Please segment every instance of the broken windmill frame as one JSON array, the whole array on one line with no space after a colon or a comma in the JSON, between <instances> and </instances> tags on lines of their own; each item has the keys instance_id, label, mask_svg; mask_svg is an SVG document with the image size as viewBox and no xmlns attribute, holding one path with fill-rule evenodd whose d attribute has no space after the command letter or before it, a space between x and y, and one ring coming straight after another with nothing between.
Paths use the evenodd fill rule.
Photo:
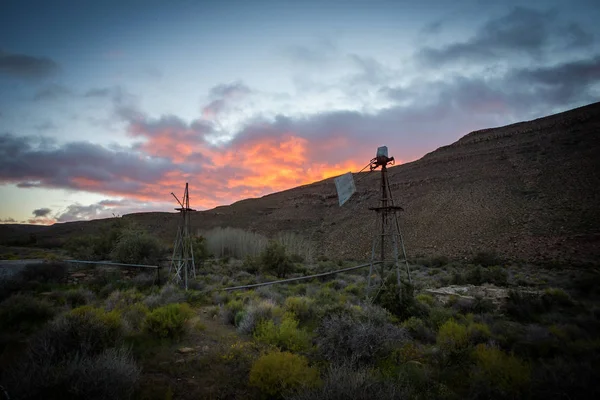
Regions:
<instances>
[{"instance_id":1,"label":"broken windmill frame","mask_svg":"<svg viewBox=\"0 0 600 400\"><path fill-rule=\"evenodd\" d=\"M170 194L178 201L180 207L174 209L180 212L181 219L178 227L169 270L169 274L174 282L178 285L183 285L187 291L188 287L188 279L195 278L196 274L193 245L193 241L190 235L190 213L196 210L190 208L189 203L189 196L188 183L186 182L184 193L181 202L174 193Z\"/></svg>"},{"instance_id":2,"label":"broken windmill frame","mask_svg":"<svg viewBox=\"0 0 600 400\"><path fill-rule=\"evenodd\" d=\"M369 301L373 301L384 287L388 279L387 267L395 267L398 290L402 290L402 282L401 263L405 266L406 276L409 284L412 283L411 275L402 234L398 220L397 212L403 211L403 208L395 204L389 182L387 166L395 163L394 157L388 157L388 151L386 146L377 148L377 154L361 172L368 167L370 171L374 171L381 167L380 198L377 206L368 208L377 213L376 231L373 238L366 296ZM335 179L340 207L348 200L356 190L352 175L348 173ZM377 277L379 285L373 297L373 291L376 287ZM391 256L385 251L391 246ZM379 264L379 270L374 269Z\"/></svg>"}]
</instances>

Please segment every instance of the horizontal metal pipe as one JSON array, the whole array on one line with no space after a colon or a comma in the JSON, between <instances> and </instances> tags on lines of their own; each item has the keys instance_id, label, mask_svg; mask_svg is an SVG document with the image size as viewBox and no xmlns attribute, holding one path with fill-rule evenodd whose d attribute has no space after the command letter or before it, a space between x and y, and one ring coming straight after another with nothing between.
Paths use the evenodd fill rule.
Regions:
<instances>
[{"instance_id":1,"label":"horizontal metal pipe","mask_svg":"<svg viewBox=\"0 0 600 400\"><path fill-rule=\"evenodd\" d=\"M382 263L381 261L375 261L375 262L347 268L342 269L329 272L306 276L275 281L266 282L262 283L240 286L211 290L213 291L217 291L221 290L226 291L242 289L264 286L275 284L291 282L295 281L315 278L353 270L365 267Z\"/></svg>"},{"instance_id":2,"label":"horizontal metal pipe","mask_svg":"<svg viewBox=\"0 0 600 400\"><path fill-rule=\"evenodd\" d=\"M155 269L159 268L158 266L150 265L132 264L116 263L105 261L93 261L73 260L63 260L63 262L76 263L88 264L105 265L112 266L133 267L148 268Z\"/></svg>"}]
</instances>

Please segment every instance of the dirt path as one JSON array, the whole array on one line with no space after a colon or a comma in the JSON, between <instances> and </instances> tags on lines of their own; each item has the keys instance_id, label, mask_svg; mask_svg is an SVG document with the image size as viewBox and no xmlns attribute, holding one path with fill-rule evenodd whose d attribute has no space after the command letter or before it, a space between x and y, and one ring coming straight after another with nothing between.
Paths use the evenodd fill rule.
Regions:
<instances>
[{"instance_id":1,"label":"dirt path","mask_svg":"<svg viewBox=\"0 0 600 400\"><path fill-rule=\"evenodd\" d=\"M220 318L212 318L208 312L209 307L202 307L197 309L197 316L190 321L190 333L178 342L157 348L141 360L143 371L140 381L142 388L137 399L141 400L188 399L230 399L247 397L248 393L245 393L245 385L247 378L247 373L241 374L237 367L225 361L223 356L231 346L239 342L247 342L250 338L244 338L237 334L234 327L223 324Z\"/></svg>"}]
</instances>

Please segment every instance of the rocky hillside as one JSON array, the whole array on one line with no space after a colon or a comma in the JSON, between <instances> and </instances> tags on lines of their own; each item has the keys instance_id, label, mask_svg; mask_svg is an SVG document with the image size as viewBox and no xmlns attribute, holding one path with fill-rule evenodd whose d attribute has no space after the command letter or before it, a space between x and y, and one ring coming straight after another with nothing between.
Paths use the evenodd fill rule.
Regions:
<instances>
[{"instance_id":1,"label":"rocky hillside","mask_svg":"<svg viewBox=\"0 0 600 400\"><path fill-rule=\"evenodd\" d=\"M404 207L400 220L409 257L443 255L455 258L468 256L479 251L494 251L508 258L535 261L561 260L580 263L597 262L600 258L600 102L591 105L536 120L470 133L451 145L439 148L417 161L390 168L389 177L396 202ZM271 236L280 231L293 231L311 239L319 252L335 258L368 259L376 215L367 209L377 204L379 173L373 172L365 177L361 174L356 194L342 207L338 206L333 178L259 198L240 201L231 205L195 213L192 220L195 228L205 230L221 225L253 230ZM167 239L175 235L177 215L167 213L151 213L127 215ZM62 237L100 228L104 221L91 221L56 225L39 231L41 237Z\"/></svg>"}]
</instances>

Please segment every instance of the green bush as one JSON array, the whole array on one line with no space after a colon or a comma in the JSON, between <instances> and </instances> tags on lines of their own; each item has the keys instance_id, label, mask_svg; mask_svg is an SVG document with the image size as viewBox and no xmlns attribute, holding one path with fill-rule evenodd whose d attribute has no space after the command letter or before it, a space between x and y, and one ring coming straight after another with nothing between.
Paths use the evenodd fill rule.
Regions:
<instances>
[{"instance_id":1,"label":"green bush","mask_svg":"<svg viewBox=\"0 0 600 400\"><path fill-rule=\"evenodd\" d=\"M428 319L431 326L434 330L438 331L441 326L447 321L451 319L455 316L455 312L451 309L443 307L435 307L430 309Z\"/></svg>"},{"instance_id":2,"label":"green bush","mask_svg":"<svg viewBox=\"0 0 600 400\"><path fill-rule=\"evenodd\" d=\"M292 296L294 297L289 297L285 300L284 309L289 312L294 314L295 316L300 322L305 323L313 318L315 314L313 306L313 302L310 298L304 297L296 297Z\"/></svg>"},{"instance_id":3,"label":"green bush","mask_svg":"<svg viewBox=\"0 0 600 400\"><path fill-rule=\"evenodd\" d=\"M91 291L87 289L81 288L73 289L64 292L64 297L66 304L72 308L76 308L81 306L88 305L93 302L96 298L95 294Z\"/></svg>"},{"instance_id":4,"label":"green bush","mask_svg":"<svg viewBox=\"0 0 600 400\"><path fill-rule=\"evenodd\" d=\"M497 266L489 266L484 272L484 282L492 283L497 286L506 286L508 283L508 273L503 267Z\"/></svg>"},{"instance_id":5,"label":"green bush","mask_svg":"<svg viewBox=\"0 0 600 400\"><path fill-rule=\"evenodd\" d=\"M359 318L353 313L345 312L332 313L322 320L316 332L315 339L320 354L327 360L336 364L348 362L357 365L366 365L375 363L389 352L393 346L406 341L409 335L405 330L380 318Z\"/></svg>"},{"instance_id":6,"label":"green bush","mask_svg":"<svg viewBox=\"0 0 600 400\"><path fill-rule=\"evenodd\" d=\"M414 295L414 288L412 285L405 283L401 283L401 290L400 292L395 277L388 279L384 286L379 292L373 303L379 305L386 309L391 313L403 321L413 316L421 317L427 314L428 308L425 304L416 301Z\"/></svg>"},{"instance_id":7,"label":"green bush","mask_svg":"<svg viewBox=\"0 0 600 400\"><path fill-rule=\"evenodd\" d=\"M396 382L383 380L376 371L364 369L355 370L351 365L341 365L337 366L330 366L325 377L323 385L315 388L307 388L289 397L290 400L345 400L349 399L358 400L395 400L401 398L418 398L405 395L405 390Z\"/></svg>"},{"instance_id":8,"label":"green bush","mask_svg":"<svg viewBox=\"0 0 600 400\"><path fill-rule=\"evenodd\" d=\"M260 322L271 319L276 314L281 313L281 309L275 305L271 300L262 300L257 302L253 302L244 310L243 315L237 325L237 330L242 333L249 335L252 335Z\"/></svg>"},{"instance_id":9,"label":"green bush","mask_svg":"<svg viewBox=\"0 0 600 400\"><path fill-rule=\"evenodd\" d=\"M116 309L122 309L137 303L141 301L145 297L136 289L130 289L125 291L117 290L111 293L106 300L105 305L106 309L110 311Z\"/></svg>"},{"instance_id":10,"label":"green bush","mask_svg":"<svg viewBox=\"0 0 600 400\"><path fill-rule=\"evenodd\" d=\"M505 304L505 310L507 314L517 321L535 321L539 320L541 314L547 311L547 308L540 296L534 293L529 293L511 290Z\"/></svg>"},{"instance_id":11,"label":"green bush","mask_svg":"<svg viewBox=\"0 0 600 400\"><path fill-rule=\"evenodd\" d=\"M440 328L437 335L436 341L439 347L443 350L450 353L462 350L469 346L469 337L467 327L464 326L451 319L443 324Z\"/></svg>"},{"instance_id":12,"label":"green bush","mask_svg":"<svg viewBox=\"0 0 600 400\"><path fill-rule=\"evenodd\" d=\"M286 313L283 318L279 326L274 323L273 320L264 320L258 323L254 335L255 339L260 342L273 345L285 350L298 352L307 350L310 346L310 334L304 329L298 329L298 321L293 314Z\"/></svg>"},{"instance_id":13,"label":"green bush","mask_svg":"<svg viewBox=\"0 0 600 400\"><path fill-rule=\"evenodd\" d=\"M471 343L476 344L486 342L491 336L491 331L488 325L481 323L470 323L467 327L468 336Z\"/></svg>"},{"instance_id":14,"label":"green bush","mask_svg":"<svg viewBox=\"0 0 600 400\"><path fill-rule=\"evenodd\" d=\"M317 387L321 385L321 381L319 377L319 371L315 368L309 366L308 361L305 357L286 352L275 351L261 356L252 366L249 377L250 385L258 388L265 394L273 397L282 395L300 389Z\"/></svg>"},{"instance_id":15,"label":"green bush","mask_svg":"<svg viewBox=\"0 0 600 400\"><path fill-rule=\"evenodd\" d=\"M149 333L158 338L169 338L171 339L181 337L185 331L185 323L191 318L193 313L189 305L184 303L182 304L169 304L165 306L154 309L148 315L145 322L145 328Z\"/></svg>"},{"instance_id":16,"label":"green bush","mask_svg":"<svg viewBox=\"0 0 600 400\"><path fill-rule=\"evenodd\" d=\"M261 254L262 267L264 272L276 274L279 278L284 278L289 273L293 271L294 265L287 254L285 248L281 243L274 241L270 241L266 248L265 248Z\"/></svg>"},{"instance_id":17,"label":"green bush","mask_svg":"<svg viewBox=\"0 0 600 400\"><path fill-rule=\"evenodd\" d=\"M139 375L139 370L127 351L121 348L123 341L120 318L117 312L107 313L103 310L88 306L84 306L65 313L42 328L30 341L21 359L14 362L2 379L12 397L20 399L69 399L84 398L89 399L126 398L130 395Z\"/></svg>"},{"instance_id":18,"label":"green bush","mask_svg":"<svg viewBox=\"0 0 600 400\"><path fill-rule=\"evenodd\" d=\"M480 344L475 349L473 353L473 357L475 361L475 366L470 372L471 387L474 397L479 398L520 398L524 395L529 384L531 375L530 368L527 364L512 355L508 355L496 348Z\"/></svg>"},{"instance_id":19,"label":"green bush","mask_svg":"<svg viewBox=\"0 0 600 400\"><path fill-rule=\"evenodd\" d=\"M115 218L100 229L100 234L96 235L76 235L69 238L66 243L65 247L71 256L81 260L104 260L109 259L112 252L124 230L131 229L131 223L121 218Z\"/></svg>"},{"instance_id":20,"label":"green bush","mask_svg":"<svg viewBox=\"0 0 600 400\"><path fill-rule=\"evenodd\" d=\"M236 299L228 301L225 305L221 310L221 317L224 323L228 324L235 325L235 318L237 313L243 310L243 302L240 300L234 300Z\"/></svg>"},{"instance_id":21,"label":"green bush","mask_svg":"<svg viewBox=\"0 0 600 400\"><path fill-rule=\"evenodd\" d=\"M145 322L150 311L147 306L142 303L136 303L131 305L130 305L121 310L122 320L125 332L129 334L136 334L142 331L144 327Z\"/></svg>"},{"instance_id":22,"label":"green bush","mask_svg":"<svg viewBox=\"0 0 600 400\"><path fill-rule=\"evenodd\" d=\"M411 317L401 324L411 335L415 339L420 340L426 342L430 342L435 340L435 336L431 330L427 326L422 319L415 317Z\"/></svg>"},{"instance_id":23,"label":"green bush","mask_svg":"<svg viewBox=\"0 0 600 400\"><path fill-rule=\"evenodd\" d=\"M435 304L436 303L434 297L428 294L422 293L416 296L416 300L430 307L433 307Z\"/></svg>"},{"instance_id":24,"label":"green bush","mask_svg":"<svg viewBox=\"0 0 600 400\"><path fill-rule=\"evenodd\" d=\"M549 308L553 307L560 306L568 307L574 305L573 301L567 292L562 289L558 288L547 288L544 292L542 299Z\"/></svg>"},{"instance_id":25,"label":"green bush","mask_svg":"<svg viewBox=\"0 0 600 400\"><path fill-rule=\"evenodd\" d=\"M50 363L54 360L58 362L69 355L97 355L109 348L118 346L122 343L123 333L120 315L117 311L108 313L102 309L95 308L91 306L84 306L72 310L60 316L44 327L32 340L30 351L34 354L48 358Z\"/></svg>"},{"instance_id":26,"label":"green bush","mask_svg":"<svg viewBox=\"0 0 600 400\"><path fill-rule=\"evenodd\" d=\"M38 327L46 322L55 314L51 304L47 302L28 295L16 294L0 303L0 319L2 325L2 329L6 331L28 333L32 332Z\"/></svg>"},{"instance_id":27,"label":"green bush","mask_svg":"<svg viewBox=\"0 0 600 400\"><path fill-rule=\"evenodd\" d=\"M122 232L117 241L114 248L110 254L113 261L124 263L139 264L151 264L155 265L162 254L163 249L158 239L143 231L129 229Z\"/></svg>"}]
</instances>

